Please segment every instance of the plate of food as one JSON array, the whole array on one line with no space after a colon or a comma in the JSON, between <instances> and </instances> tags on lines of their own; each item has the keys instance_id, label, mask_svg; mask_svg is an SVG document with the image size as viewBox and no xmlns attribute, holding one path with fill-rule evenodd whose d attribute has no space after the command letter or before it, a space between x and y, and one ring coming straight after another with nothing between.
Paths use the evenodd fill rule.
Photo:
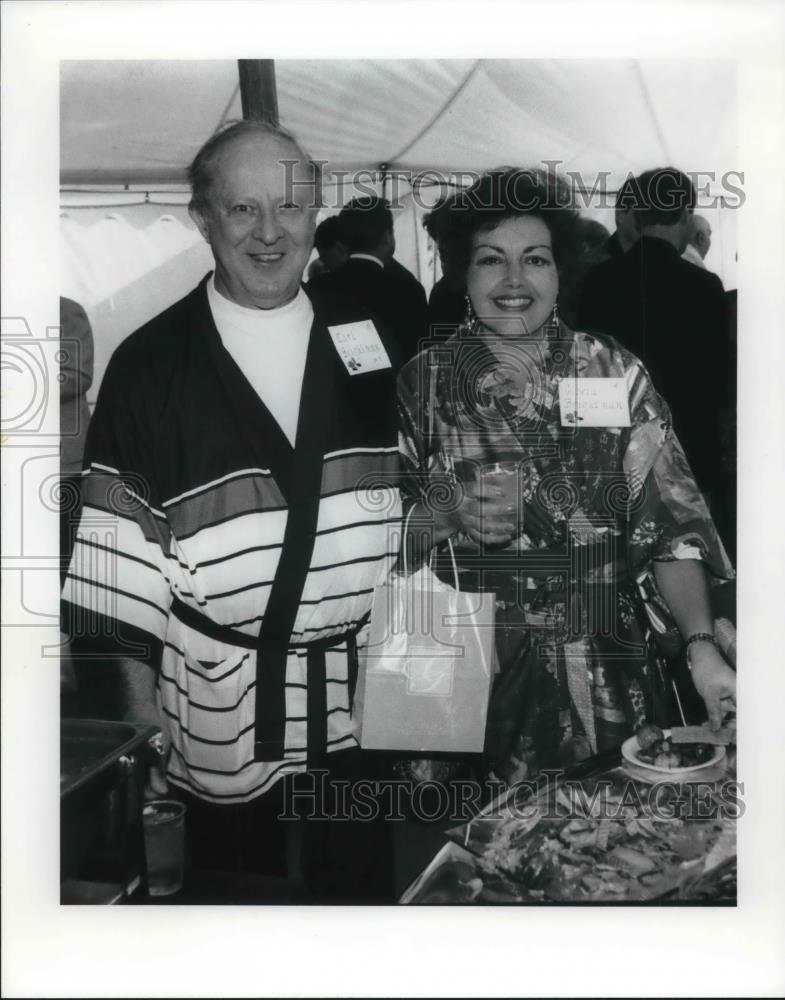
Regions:
<instances>
[{"instance_id":1,"label":"plate of food","mask_svg":"<svg viewBox=\"0 0 785 1000\"><path fill-rule=\"evenodd\" d=\"M711 769L721 762L726 753L725 746L713 741L710 732L706 730L705 742L678 742L672 738L672 729L664 730L653 724L645 724L638 729L635 735L626 740L621 747L622 758L638 769L658 775L682 778L695 772Z\"/></svg>"},{"instance_id":2,"label":"plate of food","mask_svg":"<svg viewBox=\"0 0 785 1000\"><path fill-rule=\"evenodd\" d=\"M506 902L517 893L517 902L568 903L644 902L658 899L676 891L684 883L736 854L735 821L724 816L718 802L715 814L700 819L680 816L682 798L676 781L652 802L646 784L633 780L619 768L591 779L554 786L528 801L529 809L497 807L495 816L483 816L446 834L476 856L471 877L461 876L462 884L447 891L465 896L471 886L473 903Z\"/></svg>"}]
</instances>

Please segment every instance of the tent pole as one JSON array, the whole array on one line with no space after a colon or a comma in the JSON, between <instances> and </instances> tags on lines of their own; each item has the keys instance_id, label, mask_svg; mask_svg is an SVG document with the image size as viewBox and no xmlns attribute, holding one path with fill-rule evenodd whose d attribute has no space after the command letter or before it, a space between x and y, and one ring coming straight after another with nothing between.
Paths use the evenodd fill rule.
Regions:
<instances>
[{"instance_id":1,"label":"tent pole","mask_svg":"<svg viewBox=\"0 0 785 1000\"><path fill-rule=\"evenodd\" d=\"M243 118L261 118L278 124L278 107L274 60L248 60L240 59L238 65L242 110Z\"/></svg>"}]
</instances>

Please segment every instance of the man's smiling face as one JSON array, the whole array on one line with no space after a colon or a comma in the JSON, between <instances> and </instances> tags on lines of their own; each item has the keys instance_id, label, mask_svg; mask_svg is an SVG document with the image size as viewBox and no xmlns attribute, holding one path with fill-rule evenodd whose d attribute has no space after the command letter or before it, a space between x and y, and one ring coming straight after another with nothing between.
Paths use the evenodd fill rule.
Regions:
<instances>
[{"instance_id":1,"label":"man's smiling face","mask_svg":"<svg viewBox=\"0 0 785 1000\"><path fill-rule=\"evenodd\" d=\"M205 207L192 209L192 217L213 251L216 263L216 288L225 297L247 308L273 309L295 298L313 245L316 216L312 167L303 161L301 153L293 143L275 135L260 133L242 136L229 143L217 156L212 168L212 178Z\"/></svg>"}]
</instances>

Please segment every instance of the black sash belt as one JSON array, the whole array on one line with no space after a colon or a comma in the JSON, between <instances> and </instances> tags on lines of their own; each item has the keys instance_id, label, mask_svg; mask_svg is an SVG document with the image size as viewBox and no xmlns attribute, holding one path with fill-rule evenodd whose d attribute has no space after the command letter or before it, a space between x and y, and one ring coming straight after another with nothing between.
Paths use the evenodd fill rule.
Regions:
<instances>
[{"instance_id":1,"label":"black sash belt","mask_svg":"<svg viewBox=\"0 0 785 1000\"><path fill-rule=\"evenodd\" d=\"M354 317L339 318L328 301L315 307L300 397L300 409L294 446L240 371L222 343L209 309L205 280L193 300L190 320L201 332L222 385L223 401L241 433L246 464L270 469L285 501L287 514L278 566L263 611L262 625L257 639L224 630L200 616L198 624L191 616L196 613L177 602L177 607L193 621L193 627L211 637L258 651L255 699L255 759L259 761L283 761L286 731L286 676L288 651L298 647L291 639L314 554L321 499L324 455L366 442L365 422L378 427L378 443L394 441L392 417L395 394L394 379L359 381L349 376L334 346L327 323L344 322ZM350 687L353 691L352 670L356 670L353 632L305 645L310 655L308 687L312 685L310 666L329 647L345 641L349 644ZM309 751L312 739L323 741L326 719L312 721L320 732L312 731L311 707L316 712L327 700L309 692Z\"/></svg>"},{"instance_id":2,"label":"black sash belt","mask_svg":"<svg viewBox=\"0 0 785 1000\"><path fill-rule=\"evenodd\" d=\"M302 649L307 650L307 738L309 755L326 752L327 733L326 651L346 643L347 649L349 706L353 705L358 672L358 658L356 636L370 619L367 613L362 620L350 631L310 642L288 642L276 651L276 660L293 650ZM260 660L264 658L267 644L260 645L259 639L215 622L178 598L174 598L170 611L180 622L209 639L229 645L258 651ZM284 756L284 744L276 740L267 741L270 735L260 728L257 718L257 745L256 760L282 760ZM285 730L285 718L275 720L275 733ZM282 678L283 688L277 701L285 705L285 674ZM269 748L263 758L259 753L259 743ZM261 661L257 667L257 673L264 673L265 665Z\"/></svg>"}]
</instances>

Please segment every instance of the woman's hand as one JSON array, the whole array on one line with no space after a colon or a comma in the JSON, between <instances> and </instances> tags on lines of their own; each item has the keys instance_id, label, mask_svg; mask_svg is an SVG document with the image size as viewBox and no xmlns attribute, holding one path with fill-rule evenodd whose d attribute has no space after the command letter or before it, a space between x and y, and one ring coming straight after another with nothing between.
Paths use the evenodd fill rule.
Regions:
<instances>
[{"instance_id":1,"label":"woman's hand","mask_svg":"<svg viewBox=\"0 0 785 1000\"><path fill-rule=\"evenodd\" d=\"M461 482L456 485L456 503L452 510L435 515L436 533L435 539L437 543L457 532L463 532L476 544L497 545L509 543L518 533L518 520L516 511L504 497L501 490L486 490L482 493L479 478L468 482Z\"/></svg>"},{"instance_id":2,"label":"woman's hand","mask_svg":"<svg viewBox=\"0 0 785 1000\"><path fill-rule=\"evenodd\" d=\"M715 731L720 728L724 715L730 711L735 711L736 703L736 674L723 658L716 646L708 642L698 641L691 644L689 651L689 659L692 679L696 689L706 705L710 729Z\"/></svg>"}]
</instances>

